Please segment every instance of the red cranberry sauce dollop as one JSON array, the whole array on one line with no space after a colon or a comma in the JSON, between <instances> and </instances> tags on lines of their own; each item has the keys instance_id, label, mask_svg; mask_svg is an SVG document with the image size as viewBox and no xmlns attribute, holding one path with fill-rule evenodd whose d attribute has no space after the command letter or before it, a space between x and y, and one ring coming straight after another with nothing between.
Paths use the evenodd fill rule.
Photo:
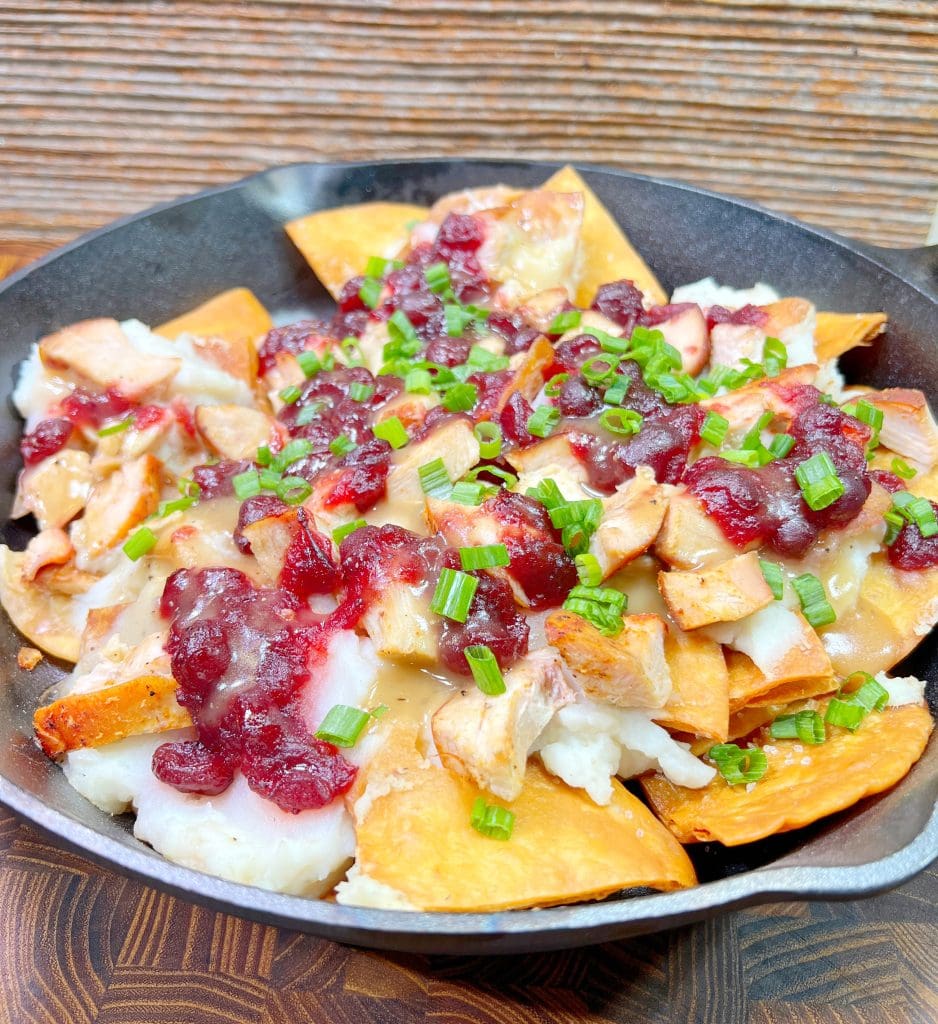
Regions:
<instances>
[{"instance_id":1,"label":"red cranberry sauce dollop","mask_svg":"<svg viewBox=\"0 0 938 1024\"><path fill-rule=\"evenodd\" d=\"M620 372L630 378L629 390L621 406L639 413L643 418L641 429L637 434L627 437L610 434L600 428L596 431L574 428L569 435L572 450L586 468L590 485L601 492L610 493L621 483L633 477L638 466L645 465L651 467L659 483L678 483L685 472L690 451L697 442L705 414L698 404L669 405L662 396L645 385L639 365L629 360L619 365ZM587 396L583 400L583 406L596 400Z\"/></svg>"},{"instance_id":2,"label":"red cranberry sauce dollop","mask_svg":"<svg viewBox=\"0 0 938 1024\"><path fill-rule=\"evenodd\" d=\"M915 523L905 523L901 529L897 538L888 549L888 558L891 565L901 570L922 570L938 566L938 534L925 539ZM932 507L938 512L938 504L931 502Z\"/></svg>"},{"instance_id":3,"label":"red cranberry sauce dollop","mask_svg":"<svg viewBox=\"0 0 938 1024\"><path fill-rule=\"evenodd\" d=\"M282 589L255 588L245 575L229 567L198 570L179 569L167 579L159 612L171 621L167 646L180 704L189 711L198 733L198 740L163 744L153 754L153 771L160 780L184 792L216 794L225 790L239 769L252 790L292 813L324 806L351 787L357 770L330 744L313 739L298 709L302 691L310 682L315 663L322 656L331 628L330 620L318 621L295 596Z\"/></svg>"},{"instance_id":4,"label":"red cranberry sauce dollop","mask_svg":"<svg viewBox=\"0 0 938 1024\"><path fill-rule=\"evenodd\" d=\"M341 608L348 621L357 622L375 600L393 583L402 583L427 596L432 593L442 568L460 569L459 552L447 546L441 537L424 538L398 526L362 527L343 539L340 549L341 569L346 583L346 597ZM445 618L440 620L439 653L442 664L456 674L469 675L470 671L463 652L466 646L483 643L491 648L501 666L505 669L528 650L528 624L515 605L510 585L483 571L469 573L479 581L465 624Z\"/></svg>"},{"instance_id":5,"label":"red cranberry sauce dollop","mask_svg":"<svg viewBox=\"0 0 938 1024\"><path fill-rule=\"evenodd\" d=\"M740 548L757 541L784 556L800 557L813 545L822 529L843 527L858 515L872 488L864 451L871 435L868 427L834 407L820 401L820 392L808 384L787 389L796 411L789 431L797 440L788 457L758 469L748 469L715 457L701 459L689 469L684 480L730 540ZM828 453L845 488L845 493L827 508L813 512L804 501L794 473L800 463L820 452Z\"/></svg>"},{"instance_id":6,"label":"red cranberry sauce dollop","mask_svg":"<svg viewBox=\"0 0 938 1024\"><path fill-rule=\"evenodd\" d=\"M71 435L74 425L66 418L51 418L40 421L32 431L24 435L20 442L20 449L24 464L28 466L34 465L55 454L65 446Z\"/></svg>"}]
</instances>

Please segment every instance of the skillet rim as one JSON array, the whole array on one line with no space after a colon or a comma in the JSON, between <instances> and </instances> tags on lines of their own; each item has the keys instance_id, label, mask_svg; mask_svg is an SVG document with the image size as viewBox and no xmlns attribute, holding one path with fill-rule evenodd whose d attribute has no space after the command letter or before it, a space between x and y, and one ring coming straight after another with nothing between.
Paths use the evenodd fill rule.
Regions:
<instances>
[{"instance_id":1,"label":"skillet rim","mask_svg":"<svg viewBox=\"0 0 938 1024\"><path fill-rule=\"evenodd\" d=\"M578 904L547 909L481 913L411 912L349 907L321 900L278 894L175 865L135 840L130 846L68 816L0 776L0 802L55 840L74 847L93 860L185 898L246 917L372 947L408 951L459 953L503 953L555 949L590 944L685 924L720 911L782 899L851 898L872 895L903 883L938 857L938 805L914 840L883 859L853 866L765 866L688 889L591 904ZM40 257L0 283L0 295L34 272L91 241L172 208L240 188L288 168L314 168L349 172L392 165L403 171L456 163L505 169L538 167L549 171L564 166L564 162L436 157L399 160L317 162L302 161L271 167L236 180L163 202L90 231ZM937 304L938 290L932 290L922 271L938 253L938 246L891 249L856 241L769 210L759 204L668 179L589 164L573 164L579 170L648 183L714 199L790 226L869 262Z\"/></svg>"}]
</instances>

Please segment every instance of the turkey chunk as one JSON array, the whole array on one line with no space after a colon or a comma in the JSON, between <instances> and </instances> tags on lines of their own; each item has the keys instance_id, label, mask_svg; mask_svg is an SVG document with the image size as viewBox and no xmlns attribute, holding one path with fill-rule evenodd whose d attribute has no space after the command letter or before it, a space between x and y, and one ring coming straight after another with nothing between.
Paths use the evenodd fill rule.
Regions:
<instances>
[{"instance_id":1,"label":"turkey chunk","mask_svg":"<svg viewBox=\"0 0 938 1024\"><path fill-rule=\"evenodd\" d=\"M64 449L35 466L23 470L19 479L14 515L32 512L41 530L66 526L84 507L92 485L91 459L88 453L74 449Z\"/></svg>"},{"instance_id":2,"label":"turkey chunk","mask_svg":"<svg viewBox=\"0 0 938 1024\"><path fill-rule=\"evenodd\" d=\"M459 418L444 422L421 441L408 445L395 453L387 482L388 501L411 501L422 505L424 496L420 485L419 470L421 466L438 458L442 459L451 480L458 480L480 460L479 443L473 432L473 425L468 420Z\"/></svg>"},{"instance_id":3,"label":"turkey chunk","mask_svg":"<svg viewBox=\"0 0 938 1024\"><path fill-rule=\"evenodd\" d=\"M706 320L699 306L695 305L680 312L654 327L663 334L666 342L674 347L681 355L683 372L696 376L703 371L710 358L710 342Z\"/></svg>"},{"instance_id":4,"label":"turkey chunk","mask_svg":"<svg viewBox=\"0 0 938 1024\"><path fill-rule=\"evenodd\" d=\"M862 396L883 411L883 423L880 435L880 442L893 451L928 469L932 469L938 460L938 429L924 394L918 389L891 388L878 392L867 393Z\"/></svg>"},{"instance_id":5,"label":"turkey chunk","mask_svg":"<svg viewBox=\"0 0 938 1024\"><path fill-rule=\"evenodd\" d=\"M667 511L660 531L655 539L655 554L672 568L687 570L722 562L738 554L738 550L724 535L716 521L707 514L694 495L688 492L683 487L667 488L669 495Z\"/></svg>"},{"instance_id":6,"label":"turkey chunk","mask_svg":"<svg viewBox=\"0 0 938 1024\"><path fill-rule=\"evenodd\" d=\"M718 622L731 622L739 620L768 605L773 599L773 594L762 574L757 553L752 551L698 572L658 572L659 588L672 615L682 629L688 630Z\"/></svg>"},{"instance_id":7,"label":"turkey chunk","mask_svg":"<svg viewBox=\"0 0 938 1024\"><path fill-rule=\"evenodd\" d=\"M141 354L134 348L115 319L94 319L74 324L42 339L39 343L40 356L44 366L50 370L70 373L101 389L113 388L129 399L137 400L160 391L177 373L183 365L180 358Z\"/></svg>"},{"instance_id":8,"label":"turkey chunk","mask_svg":"<svg viewBox=\"0 0 938 1024\"><path fill-rule=\"evenodd\" d=\"M272 435L276 436L276 425L273 419L261 410L235 405L209 405L196 407L195 420L199 433L211 451L227 459L255 458L258 447L270 443Z\"/></svg>"},{"instance_id":9,"label":"turkey chunk","mask_svg":"<svg viewBox=\"0 0 938 1024\"><path fill-rule=\"evenodd\" d=\"M88 499L84 516L73 527L72 540L78 552L92 558L101 554L125 538L132 528L156 511L159 502L162 463L153 456L148 454L126 464L94 487Z\"/></svg>"},{"instance_id":10,"label":"turkey chunk","mask_svg":"<svg viewBox=\"0 0 938 1024\"><path fill-rule=\"evenodd\" d=\"M662 526L668 506L668 500L663 487L657 484L649 467L639 467L635 477L621 486L614 495L603 501L603 515L598 528L591 539L589 551L596 557L605 578L617 571L620 567L646 551L654 541Z\"/></svg>"},{"instance_id":11,"label":"turkey chunk","mask_svg":"<svg viewBox=\"0 0 938 1024\"><path fill-rule=\"evenodd\" d=\"M667 627L663 619L653 614L630 615L625 618L623 631L614 637L607 637L585 619L571 612L557 611L548 616L545 625L548 642L558 650L578 685L588 697L626 708L661 708L670 696L672 683L664 648Z\"/></svg>"},{"instance_id":12,"label":"turkey chunk","mask_svg":"<svg viewBox=\"0 0 938 1024\"><path fill-rule=\"evenodd\" d=\"M432 720L433 737L444 764L452 771L469 777L479 786L505 801L513 801L520 795L529 750L558 709L575 701L576 694L566 678L562 662L556 651L546 648L527 655L503 676L507 692L490 697L474 686L454 696L435 713Z\"/></svg>"},{"instance_id":13,"label":"turkey chunk","mask_svg":"<svg viewBox=\"0 0 938 1024\"><path fill-rule=\"evenodd\" d=\"M437 630L434 616L429 611L429 602L426 596L417 594L404 583L391 582L382 592L379 598L368 608L362 619L365 630L381 656L413 664L434 664L437 660Z\"/></svg>"}]
</instances>

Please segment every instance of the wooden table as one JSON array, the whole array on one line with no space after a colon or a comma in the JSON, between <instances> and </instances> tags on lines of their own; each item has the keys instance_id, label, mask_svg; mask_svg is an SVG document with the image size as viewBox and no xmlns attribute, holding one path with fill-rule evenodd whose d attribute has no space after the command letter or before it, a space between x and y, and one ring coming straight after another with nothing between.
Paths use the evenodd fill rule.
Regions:
<instances>
[{"instance_id":1,"label":"wooden table","mask_svg":"<svg viewBox=\"0 0 938 1024\"><path fill-rule=\"evenodd\" d=\"M863 3L777 4L498 0L476 5L414 0L370 4L51 2L0 2L0 271L121 214L272 164L301 159L365 158L460 153L590 161L691 180L884 245L922 244L933 213L938 160L938 52L934 0L873 0ZM688 1022L692 1024L901 1024L938 1021L938 874L934 868L892 894L853 904L782 905L735 913L698 926L585 951L493 960L378 955L230 918L173 899L56 849L0 810L0 1024L87 1022L139 1024L433 1022Z\"/></svg>"}]
</instances>

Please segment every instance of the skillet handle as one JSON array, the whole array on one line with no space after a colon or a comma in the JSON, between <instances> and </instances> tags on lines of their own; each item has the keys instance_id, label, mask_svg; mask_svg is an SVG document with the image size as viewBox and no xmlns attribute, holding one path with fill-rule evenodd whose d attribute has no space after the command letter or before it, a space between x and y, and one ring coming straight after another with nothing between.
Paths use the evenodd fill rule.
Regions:
<instances>
[{"instance_id":1,"label":"skillet handle","mask_svg":"<svg viewBox=\"0 0 938 1024\"><path fill-rule=\"evenodd\" d=\"M888 248L865 244L861 248L875 261L917 287L938 303L938 245L901 249Z\"/></svg>"}]
</instances>

